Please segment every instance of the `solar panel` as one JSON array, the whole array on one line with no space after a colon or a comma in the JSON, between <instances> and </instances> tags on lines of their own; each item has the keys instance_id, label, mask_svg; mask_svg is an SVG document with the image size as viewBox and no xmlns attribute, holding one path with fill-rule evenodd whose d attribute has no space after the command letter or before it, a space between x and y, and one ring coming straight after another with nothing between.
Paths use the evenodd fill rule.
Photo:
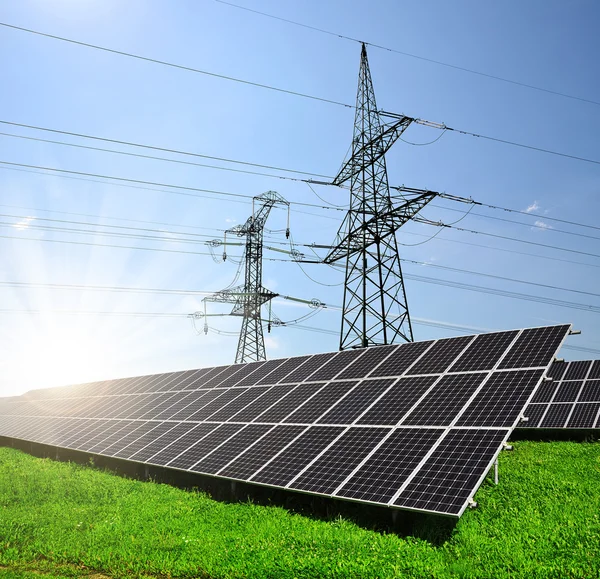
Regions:
<instances>
[{"instance_id":1,"label":"solar panel","mask_svg":"<svg viewBox=\"0 0 600 579\"><path fill-rule=\"evenodd\" d=\"M589 379L596 365L582 363L572 369L552 365L557 381L540 383L570 327L562 325L340 352L91 383L40 391L0 402L0 435L148 464L365 503L460 516L529 403L530 423L579 426L596 424L600 407L598 380Z\"/></svg>"},{"instance_id":2,"label":"solar panel","mask_svg":"<svg viewBox=\"0 0 600 579\"><path fill-rule=\"evenodd\" d=\"M596 379L600 374L600 361L573 361L569 362L554 362L548 372L548 376L552 377L552 381L543 383L538 389L523 413L529 420L520 426L527 428L538 428L583 429L600 428L600 422L597 418L597 410L600 403L600 379Z\"/></svg>"}]
</instances>

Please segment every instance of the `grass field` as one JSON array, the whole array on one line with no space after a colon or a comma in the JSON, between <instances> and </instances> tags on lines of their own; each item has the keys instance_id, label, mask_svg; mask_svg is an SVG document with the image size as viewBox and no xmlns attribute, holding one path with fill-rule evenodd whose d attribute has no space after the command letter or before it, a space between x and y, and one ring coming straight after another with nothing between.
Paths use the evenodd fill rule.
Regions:
<instances>
[{"instance_id":1,"label":"grass field","mask_svg":"<svg viewBox=\"0 0 600 579\"><path fill-rule=\"evenodd\" d=\"M427 540L368 531L344 520L320 521L287 512L281 508L215 502L203 494L184 491L164 485L128 480L95 469L33 457L12 449L0 448L0 579L46 579L86 576L95 579L108 577L289 578L385 578L389 577L540 578L600 578L600 443L547 442L515 442L515 451L500 455L500 486L487 479L476 496L480 508L465 513L449 539L437 545Z\"/></svg>"}]
</instances>

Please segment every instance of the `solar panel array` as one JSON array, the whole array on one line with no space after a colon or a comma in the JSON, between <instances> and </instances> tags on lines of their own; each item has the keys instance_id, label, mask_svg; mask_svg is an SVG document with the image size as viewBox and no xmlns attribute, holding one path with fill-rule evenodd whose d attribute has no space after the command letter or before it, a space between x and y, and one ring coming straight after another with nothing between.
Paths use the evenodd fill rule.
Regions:
<instances>
[{"instance_id":1,"label":"solar panel array","mask_svg":"<svg viewBox=\"0 0 600 579\"><path fill-rule=\"evenodd\" d=\"M367 503L458 516L462 514L510 434L571 327L562 325L413 343L171 373L40 390L0 402L0 435L148 464Z\"/></svg>"},{"instance_id":2,"label":"solar panel array","mask_svg":"<svg viewBox=\"0 0 600 579\"><path fill-rule=\"evenodd\" d=\"M547 374L553 378L553 382L545 382L540 387L523 413L529 420L521 426L528 428L556 428L585 429L600 428L600 360L590 361L555 362Z\"/></svg>"}]
</instances>

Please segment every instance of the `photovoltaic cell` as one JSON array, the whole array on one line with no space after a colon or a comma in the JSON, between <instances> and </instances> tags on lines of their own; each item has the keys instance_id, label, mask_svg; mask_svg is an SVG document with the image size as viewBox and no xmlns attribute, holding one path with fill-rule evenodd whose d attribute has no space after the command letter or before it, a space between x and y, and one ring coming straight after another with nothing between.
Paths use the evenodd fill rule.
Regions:
<instances>
[{"instance_id":1,"label":"photovoltaic cell","mask_svg":"<svg viewBox=\"0 0 600 579\"><path fill-rule=\"evenodd\" d=\"M401 379L384 394L357 422L358 424L373 425L396 425L401 419L414 405L419 399L436 381L437 377L413 377Z\"/></svg>"},{"instance_id":2,"label":"photovoltaic cell","mask_svg":"<svg viewBox=\"0 0 600 579\"><path fill-rule=\"evenodd\" d=\"M161 450L147 459L150 464L165 465L207 435L217 427L217 424L199 424L189 430L184 434L171 442Z\"/></svg>"},{"instance_id":3,"label":"photovoltaic cell","mask_svg":"<svg viewBox=\"0 0 600 579\"><path fill-rule=\"evenodd\" d=\"M416 342L408 343L394 349L390 355L378 366L369 374L369 377L379 377L400 376L434 343L430 341L424 342Z\"/></svg>"},{"instance_id":4,"label":"photovoltaic cell","mask_svg":"<svg viewBox=\"0 0 600 579\"><path fill-rule=\"evenodd\" d=\"M592 364L592 361L575 361L570 363L567 371L562 380L581 380L585 379Z\"/></svg>"},{"instance_id":5,"label":"photovoltaic cell","mask_svg":"<svg viewBox=\"0 0 600 579\"><path fill-rule=\"evenodd\" d=\"M276 423L282 421L285 417L293 412L319 390L324 387L324 383L315 383L317 384L306 383L298 386L282 399L273 404L270 408L258 416L255 421L259 422Z\"/></svg>"},{"instance_id":6,"label":"photovoltaic cell","mask_svg":"<svg viewBox=\"0 0 600 579\"><path fill-rule=\"evenodd\" d=\"M562 382L556 392L552 402L574 402L577 398L583 384L583 380L574 380L572 381L568 381Z\"/></svg>"},{"instance_id":7,"label":"photovoltaic cell","mask_svg":"<svg viewBox=\"0 0 600 579\"><path fill-rule=\"evenodd\" d=\"M396 429L384 442L349 479L335 494L337 496L375 502L384 503L388 502L443 433L443 430L431 429Z\"/></svg>"},{"instance_id":8,"label":"photovoltaic cell","mask_svg":"<svg viewBox=\"0 0 600 579\"><path fill-rule=\"evenodd\" d=\"M352 424L358 418L365 408L367 408L395 382L395 379L368 379L360 382L359 386L342 399L317 421L318 423L333 424Z\"/></svg>"},{"instance_id":9,"label":"photovoltaic cell","mask_svg":"<svg viewBox=\"0 0 600 579\"><path fill-rule=\"evenodd\" d=\"M400 346L380 346L376 347L367 348L361 357L359 362L354 362L337 377L339 379L350 379L363 378L385 358L390 355L392 351L398 349Z\"/></svg>"},{"instance_id":10,"label":"photovoltaic cell","mask_svg":"<svg viewBox=\"0 0 600 579\"><path fill-rule=\"evenodd\" d=\"M542 377L543 370L519 370L521 371L499 372L494 373L474 398L456 423L459 426L498 427L512 427L522 413L524 406Z\"/></svg>"},{"instance_id":11,"label":"photovoltaic cell","mask_svg":"<svg viewBox=\"0 0 600 579\"><path fill-rule=\"evenodd\" d=\"M558 387L559 383L555 381L550 382L546 382L542 383L536 391L532 399L532 403L542 403L551 401Z\"/></svg>"},{"instance_id":12,"label":"photovoltaic cell","mask_svg":"<svg viewBox=\"0 0 600 579\"><path fill-rule=\"evenodd\" d=\"M485 475L494 456L498 453L507 434L505 430L451 430L440 443L393 503L399 506L423 510L432 510L457 515L464 509L466 501L471 497L479 479Z\"/></svg>"},{"instance_id":13,"label":"photovoltaic cell","mask_svg":"<svg viewBox=\"0 0 600 579\"><path fill-rule=\"evenodd\" d=\"M293 488L327 494L331 494L340 485L371 451L375 446L391 430L384 428L352 428L345 433L289 486Z\"/></svg>"},{"instance_id":14,"label":"photovoltaic cell","mask_svg":"<svg viewBox=\"0 0 600 579\"><path fill-rule=\"evenodd\" d=\"M277 426L255 444L251 446L241 455L218 473L223 476L238 479L247 480L257 471L304 431L307 427L299 426L288 426L282 425Z\"/></svg>"},{"instance_id":15,"label":"photovoltaic cell","mask_svg":"<svg viewBox=\"0 0 600 579\"><path fill-rule=\"evenodd\" d=\"M215 399L190 416L187 420L192 421L202 421L208 419L211 415L225 407L229 403L234 400L245 392L245 388L233 389L215 389L214 391L220 393Z\"/></svg>"},{"instance_id":16,"label":"photovoltaic cell","mask_svg":"<svg viewBox=\"0 0 600 579\"><path fill-rule=\"evenodd\" d=\"M547 375L556 382L560 380L563 376L567 368L567 364L563 361L554 361L551 365Z\"/></svg>"},{"instance_id":17,"label":"photovoltaic cell","mask_svg":"<svg viewBox=\"0 0 600 579\"><path fill-rule=\"evenodd\" d=\"M596 422L600 409L600 403L584 403L576 405L568 421L567 426L569 428L593 428Z\"/></svg>"},{"instance_id":18,"label":"photovoltaic cell","mask_svg":"<svg viewBox=\"0 0 600 579\"><path fill-rule=\"evenodd\" d=\"M351 362L360 363L361 358L366 349L362 350L349 350L340 352L335 356L323 365L307 378L311 381L320 381L333 379L338 374L346 368Z\"/></svg>"},{"instance_id":19,"label":"photovoltaic cell","mask_svg":"<svg viewBox=\"0 0 600 579\"><path fill-rule=\"evenodd\" d=\"M129 459L141 462L146 461L163 450L183 436L196 428L196 425L188 423L165 423L166 426L172 426L165 433L161 435L157 433L156 438L155 437L139 450L129 456Z\"/></svg>"},{"instance_id":20,"label":"photovoltaic cell","mask_svg":"<svg viewBox=\"0 0 600 579\"><path fill-rule=\"evenodd\" d=\"M450 375L444 376L425 398L400 422L405 425L448 426L456 417L467 401L475 392L487 375L482 373L474 374Z\"/></svg>"},{"instance_id":21,"label":"photovoltaic cell","mask_svg":"<svg viewBox=\"0 0 600 579\"><path fill-rule=\"evenodd\" d=\"M234 386L240 386L239 381L240 382L252 375L256 371L265 364L264 360L259 362L253 362L245 364L241 364L241 368L231 376L218 384L217 387L220 388L224 388Z\"/></svg>"},{"instance_id":22,"label":"photovoltaic cell","mask_svg":"<svg viewBox=\"0 0 600 579\"><path fill-rule=\"evenodd\" d=\"M594 360L591 369L588 375L588 379L600 379L600 360Z\"/></svg>"},{"instance_id":23,"label":"photovoltaic cell","mask_svg":"<svg viewBox=\"0 0 600 579\"><path fill-rule=\"evenodd\" d=\"M507 348L517 335L519 331L511 331L507 332L502 332L478 335L466 350L450 368L449 372L481 371L484 370L492 370Z\"/></svg>"},{"instance_id":24,"label":"photovoltaic cell","mask_svg":"<svg viewBox=\"0 0 600 579\"><path fill-rule=\"evenodd\" d=\"M194 471L206 473L216 473L241 454L247 448L274 427L270 425L254 424L250 424L220 446L210 454L190 468Z\"/></svg>"},{"instance_id":25,"label":"photovoltaic cell","mask_svg":"<svg viewBox=\"0 0 600 579\"><path fill-rule=\"evenodd\" d=\"M312 356L302 356L300 357L290 358L283 361L284 362L272 372L257 382L257 385L268 384L277 384L289 374L295 370L308 360Z\"/></svg>"},{"instance_id":26,"label":"photovoltaic cell","mask_svg":"<svg viewBox=\"0 0 600 579\"><path fill-rule=\"evenodd\" d=\"M241 389L242 393L237 396L228 404L216 412L207 417L208 420L213 421L227 421L241 410L246 407L252 402L269 390L270 386L265 386L263 387L255 387L246 389Z\"/></svg>"},{"instance_id":27,"label":"photovoltaic cell","mask_svg":"<svg viewBox=\"0 0 600 579\"><path fill-rule=\"evenodd\" d=\"M528 418L527 422L521 424L520 426L528 428L533 428L538 427L541 420L549 405L547 404L538 404L530 403L524 411L524 416Z\"/></svg>"},{"instance_id":28,"label":"photovoltaic cell","mask_svg":"<svg viewBox=\"0 0 600 579\"><path fill-rule=\"evenodd\" d=\"M279 382L291 383L295 383L304 381L307 378L314 372L337 354L335 353L326 353L322 354L319 354L312 356L283 379Z\"/></svg>"},{"instance_id":29,"label":"photovoltaic cell","mask_svg":"<svg viewBox=\"0 0 600 579\"><path fill-rule=\"evenodd\" d=\"M561 343L570 327L569 325L524 329L499 366L499 369L514 368L539 367L547 365L548 351L555 352Z\"/></svg>"},{"instance_id":30,"label":"photovoltaic cell","mask_svg":"<svg viewBox=\"0 0 600 579\"><path fill-rule=\"evenodd\" d=\"M195 464L244 427L238 424L224 424L219 426L172 460L167 464L171 467L185 469L189 469Z\"/></svg>"},{"instance_id":31,"label":"photovoltaic cell","mask_svg":"<svg viewBox=\"0 0 600 579\"><path fill-rule=\"evenodd\" d=\"M560 403L562 404L550 404L547 412L546 413L539 426L542 428L559 428L564 427L573 406L573 404Z\"/></svg>"},{"instance_id":32,"label":"photovoltaic cell","mask_svg":"<svg viewBox=\"0 0 600 579\"><path fill-rule=\"evenodd\" d=\"M281 400L295 388L295 385L289 385L288 384L271 386L263 395L257 397L244 408L230 417L229 421L240 422L250 422L254 420L264 412L268 408L272 406L277 402ZM248 392L253 393L257 388L251 388Z\"/></svg>"},{"instance_id":33,"label":"photovoltaic cell","mask_svg":"<svg viewBox=\"0 0 600 579\"><path fill-rule=\"evenodd\" d=\"M339 427L312 426L256 474L252 476L251 481L280 486L286 486L300 471L335 439L344 429Z\"/></svg>"},{"instance_id":34,"label":"photovoltaic cell","mask_svg":"<svg viewBox=\"0 0 600 579\"><path fill-rule=\"evenodd\" d=\"M121 458L129 458L141 450L152 442L160 438L170 430L173 428L173 423L161 422L154 422L151 429L144 434L140 436L119 451L115 453L115 456Z\"/></svg>"},{"instance_id":35,"label":"photovoltaic cell","mask_svg":"<svg viewBox=\"0 0 600 579\"><path fill-rule=\"evenodd\" d=\"M356 381L342 381L338 382L333 382L326 385L316 394L311 398L297 410L285 418L284 422L289 423L310 423L314 422L329 409L332 405L346 394L357 385Z\"/></svg>"},{"instance_id":36,"label":"photovoltaic cell","mask_svg":"<svg viewBox=\"0 0 600 579\"><path fill-rule=\"evenodd\" d=\"M600 380L589 380L585 382L579 397L579 402L600 402Z\"/></svg>"},{"instance_id":37,"label":"photovoltaic cell","mask_svg":"<svg viewBox=\"0 0 600 579\"><path fill-rule=\"evenodd\" d=\"M422 374L436 374L444 372L469 343L473 341L473 336L463 336L463 337L444 339L437 341L410 370L407 374L415 375Z\"/></svg>"},{"instance_id":38,"label":"photovoltaic cell","mask_svg":"<svg viewBox=\"0 0 600 579\"><path fill-rule=\"evenodd\" d=\"M275 360L269 360L253 371L252 373L248 374L235 385L239 386L253 386L258 384L270 374L273 372L285 362L285 359L277 359Z\"/></svg>"}]
</instances>

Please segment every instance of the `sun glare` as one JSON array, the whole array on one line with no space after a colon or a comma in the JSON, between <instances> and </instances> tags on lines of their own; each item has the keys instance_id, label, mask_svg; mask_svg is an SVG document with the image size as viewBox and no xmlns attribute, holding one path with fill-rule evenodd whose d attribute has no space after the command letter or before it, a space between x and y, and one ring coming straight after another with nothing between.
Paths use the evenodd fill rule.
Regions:
<instances>
[{"instance_id":1,"label":"sun glare","mask_svg":"<svg viewBox=\"0 0 600 579\"><path fill-rule=\"evenodd\" d=\"M2 392L5 396L20 393L26 390L51 387L93 381L106 375L106 369L103 362L103 346L91 330L77 332L77 324L62 324L57 321L51 324L45 324L44 330L39 331L27 340L19 340L13 353L11 365L19 373L18 377L19 392Z\"/></svg>"}]
</instances>

